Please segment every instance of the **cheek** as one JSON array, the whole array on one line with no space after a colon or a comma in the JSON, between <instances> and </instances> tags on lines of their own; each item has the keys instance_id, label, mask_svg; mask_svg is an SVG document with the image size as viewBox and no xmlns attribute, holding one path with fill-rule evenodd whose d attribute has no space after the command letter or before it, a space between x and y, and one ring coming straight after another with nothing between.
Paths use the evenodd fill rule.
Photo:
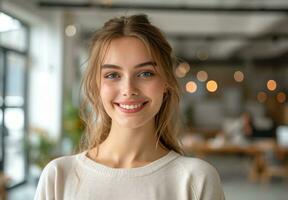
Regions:
<instances>
[{"instance_id":1,"label":"cheek","mask_svg":"<svg viewBox=\"0 0 288 200\"><path fill-rule=\"evenodd\" d=\"M148 93L156 99L162 99L163 95L165 91L165 84L161 81L156 81L153 83L150 84L152 85L147 86L146 90L147 92Z\"/></svg>"},{"instance_id":2,"label":"cheek","mask_svg":"<svg viewBox=\"0 0 288 200\"><path fill-rule=\"evenodd\" d=\"M105 83L101 83L100 92L100 96L104 105L108 103L107 101L112 99L115 93L115 89L112 89L114 88L110 86L112 85Z\"/></svg>"},{"instance_id":3,"label":"cheek","mask_svg":"<svg viewBox=\"0 0 288 200\"><path fill-rule=\"evenodd\" d=\"M163 94L165 91L165 87L166 87L164 82L160 80L159 80L155 82L154 85L153 90L154 92L158 92L158 93L163 95Z\"/></svg>"}]
</instances>

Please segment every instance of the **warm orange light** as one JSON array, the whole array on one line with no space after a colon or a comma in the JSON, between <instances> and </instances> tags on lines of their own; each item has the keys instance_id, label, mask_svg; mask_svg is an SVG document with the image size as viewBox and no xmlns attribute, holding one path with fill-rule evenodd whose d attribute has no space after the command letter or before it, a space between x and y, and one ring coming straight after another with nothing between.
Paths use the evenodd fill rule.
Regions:
<instances>
[{"instance_id":1,"label":"warm orange light","mask_svg":"<svg viewBox=\"0 0 288 200\"><path fill-rule=\"evenodd\" d=\"M208 75L207 72L202 70L203 71L199 71L196 76L199 81L204 82L208 79Z\"/></svg>"},{"instance_id":2,"label":"warm orange light","mask_svg":"<svg viewBox=\"0 0 288 200\"><path fill-rule=\"evenodd\" d=\"M283 92L279 92L276 97L277 101L280 103L284 103L286 100L286 94Z\"/></svg>"},{"instance_id":3,"label":"warm orange light","mask_svg":"<svg viewBox=\"0 0 288 200\"><path fill-rule=\"evenodd\" d=\"M190 93L192 93L196 92L197 88L197 84L193 81L189 81L186 85L186 91Z\"/></svg>"},{"instance_id":4,"label":"warm orange light","mask_svg":"<svg viewBox=\"0 0 288 200\"><path fill-rule=\"evenodd\" d=\"M244 76L243 72L239 71L236 71L234 74L234 78L236 82L242 82L244 80Z\"/></svg>"},{"instance_id":5,"label":"warm orange light","mask_svg":"<svg viewBox=\"0 0 288 200\"><path fill-rule=\"evenodd\" d=\"M268 81L267 82L267 89L271 91L272 91L276 90L277 86L277 84L275 80L270 80Z\"/></svg>"},{"instance_id":6,"label":"warm orange light","mask_svg":"<svg viewBox=\"0 0 288 200\"><path fill-rule=\"evenodd\" d=\"M267 94L264 92L258 92L257 96L257 100L261 103L264 103L267 99Z\"/></svg>"},{"instance_id":7,"label":"warm orange light","mask_svg":"<svg viewBox=\"0 0 288 200\"><path fill-rule=\"evenodd\" d=\"M217 82L213 80L211 80L207 82L206 87L209 92L215 92L217 90L218 86Z\"/></svg>"}]
</instances>

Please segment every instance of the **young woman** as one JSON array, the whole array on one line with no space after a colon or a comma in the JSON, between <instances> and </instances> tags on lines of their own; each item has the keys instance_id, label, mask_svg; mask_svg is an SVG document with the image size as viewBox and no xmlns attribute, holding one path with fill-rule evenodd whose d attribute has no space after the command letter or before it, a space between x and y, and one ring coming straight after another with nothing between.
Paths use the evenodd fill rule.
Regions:
<instances>
[{"instance_id":1,"label":"young woman","mask_svg":"<svg viewBox=\"0 0 288 200\"><path fill-rule=\"evenodd\" d=\"M85 149L82 153L57 159L49 163L43 171L38 186L35 199L76 200L157 200L223 200L224 196L219 177L215 169L205 162L195 158L182 157L181 149L177 141L177 114L179 99L179 89L173 71L172 49L160 31L150 23L145 15L135 15L126 17L115 18L105 23L104 27L96 33L93 39L90 54L89 64L83 80L83 87L88 107L86 106L86 116L87 132L84 142Z\"/></svg>"}]
</instances>

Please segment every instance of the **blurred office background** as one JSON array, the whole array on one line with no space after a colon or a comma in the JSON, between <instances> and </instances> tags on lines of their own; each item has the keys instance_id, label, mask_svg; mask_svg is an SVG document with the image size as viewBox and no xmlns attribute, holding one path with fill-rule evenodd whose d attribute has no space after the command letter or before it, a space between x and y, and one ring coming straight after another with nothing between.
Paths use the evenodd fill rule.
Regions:
<instances>
[{"instance_id":1,"label":"blurred office background","mask_svg":"<svg viewBox=\"0 0 288 200\"><path fill-rule=\"evenodd\" d=\"M180 137L187 155L201 157L215 166L220 174L227 200L247 199L276 200L287 200L288 190L288 52L288 0L209 0L205 1L197 0L45 0L1 0L0 5L0 163L0 195L12 200L32 199L41 170L49 160L59 156L71 154L76 147L83 130L83 125L78 115L80 102L80 87L81 75L86 65L89 40L93 32L101 27L105 21L114 16L146 13L154 24L163 30L180 61L175 71L181 86L183 99L181 103L181 120L183 125Z\"/></svg>"}]
</instances>

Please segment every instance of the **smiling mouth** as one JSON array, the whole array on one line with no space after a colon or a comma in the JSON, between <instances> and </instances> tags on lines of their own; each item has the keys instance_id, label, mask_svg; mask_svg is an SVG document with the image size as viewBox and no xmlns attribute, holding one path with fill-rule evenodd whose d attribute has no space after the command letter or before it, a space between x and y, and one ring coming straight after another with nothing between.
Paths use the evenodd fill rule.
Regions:
<instances>
[{"instance_id":1,"label":"smiling mouth","mask_svg":"<svg viewBox=\"0 0 288 200\"><path fill-rule=\"evenodd\" d=\"M116 106L117 104L118 109L119 107L121 111L128 113L138 112L138 111L142 110L142 109L148 102L147 100L146 102L135 104L123 104L115 103Z\"/></svg>"}]
</instances>

